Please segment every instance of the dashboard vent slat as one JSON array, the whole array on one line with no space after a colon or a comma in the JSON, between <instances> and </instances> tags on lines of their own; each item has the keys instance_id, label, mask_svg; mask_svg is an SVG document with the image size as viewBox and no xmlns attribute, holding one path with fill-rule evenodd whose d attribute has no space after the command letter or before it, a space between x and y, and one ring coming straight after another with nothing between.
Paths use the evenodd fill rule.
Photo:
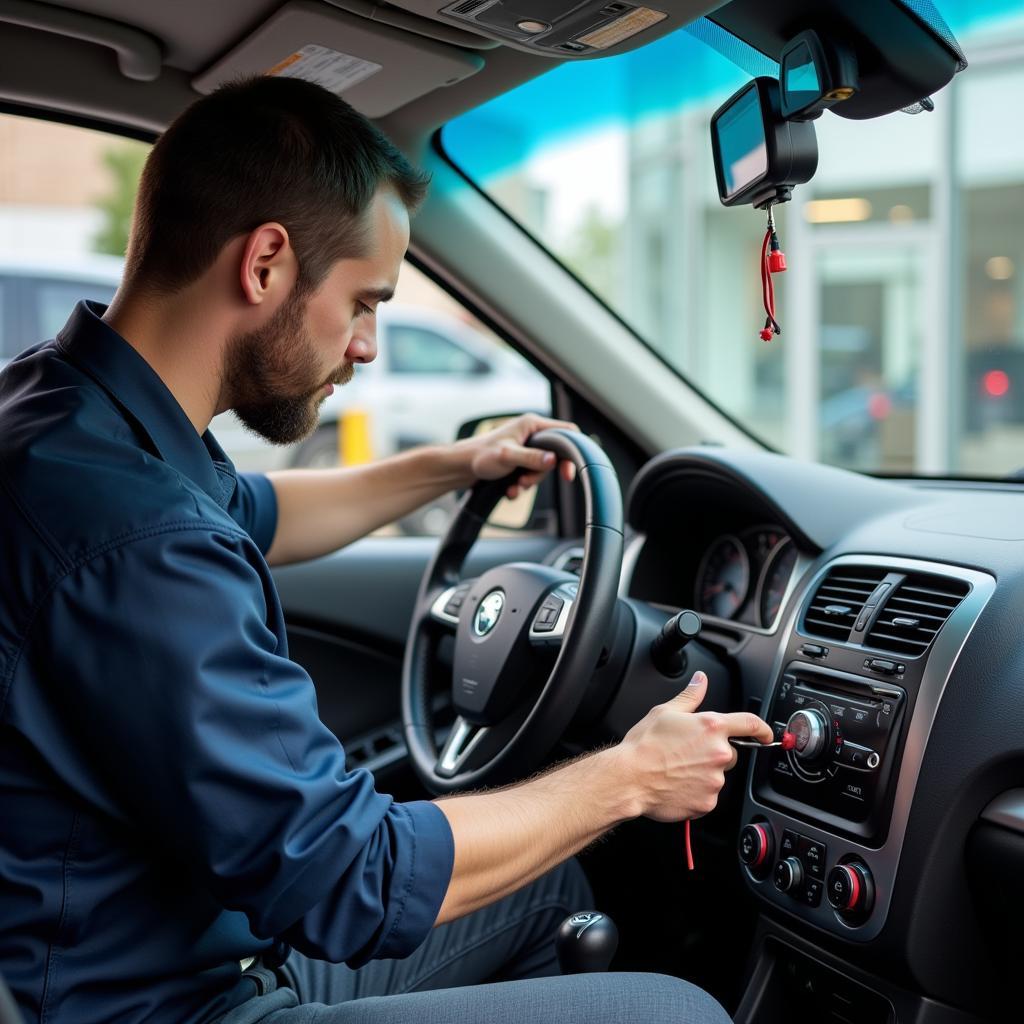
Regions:
<instances>
[{"instance_id":1,"label":"dashboard vent slat","mask_svg":"<svg viewBox=\"0 0 1024 1024\"><path fill-rule=\"evenodd\" d=\"M819 585L804 614L803 632L808 635L836 641L847 641L859 614L868 598L887 573L881 568L850 566L831 569Z\"/></svg>"},{"instance_id":2,"label":"dashboard vent slat","mask_svg":"<svg viewBox=\"0 0 1024 1024\"><path fill-rule=\"evenodd\" d=\"M954 578L914 573L909 575L885 603L865 641L866 646L893 654L914 657L925 652L954 610L968 594L970 587L966 582Z\"/></svg>"}]
</instances>

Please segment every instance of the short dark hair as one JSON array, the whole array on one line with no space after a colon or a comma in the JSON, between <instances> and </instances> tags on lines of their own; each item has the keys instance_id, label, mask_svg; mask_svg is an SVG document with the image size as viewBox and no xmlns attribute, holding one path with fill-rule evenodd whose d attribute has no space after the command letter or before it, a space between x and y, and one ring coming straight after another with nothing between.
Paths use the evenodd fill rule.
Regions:
<instances>
[{"instance_id":1,"label":"short dark hair","mask_svg":"<svg viewBox=\"0 0 1024 1024\"><path fill-rule=\"evenodd\" d=\"M211 266L226 243L271 220L287 228L299 265L298 285L303 291L317 286L339 259L363 256L363 216L378 189L390 186L411 213L423 201L428 181L373 123L336 95L319 86L299 79L262 76L228 83L190 106L166 129L149 154L140 180L126 262L126 281L160 292L174 292L195 280Z\"/></svg>"}]
</instances>

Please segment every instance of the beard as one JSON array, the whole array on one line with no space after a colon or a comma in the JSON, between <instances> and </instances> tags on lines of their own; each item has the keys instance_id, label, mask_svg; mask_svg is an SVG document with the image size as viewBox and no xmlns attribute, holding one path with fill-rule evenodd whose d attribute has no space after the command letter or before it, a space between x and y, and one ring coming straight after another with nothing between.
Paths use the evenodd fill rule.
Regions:
<instances>
[{"instance_id":1,"label":"beard","mask_svg":"<svg viewBox=\"0 0 1024 1024\"><path fill-rule=\"evenodd\" d=\"M225 366L225 382L232 399L232 409L247 429L273 444L288 445L308 437L318 427L320 406L327 396L322 393L326 384L343 385L353 379L353 363L343 362L325 379L317 357L316 346L306 326L306 305L304 296L293 294L262 328L234 337L228 347Z\"/></svg>"}]
</instances>

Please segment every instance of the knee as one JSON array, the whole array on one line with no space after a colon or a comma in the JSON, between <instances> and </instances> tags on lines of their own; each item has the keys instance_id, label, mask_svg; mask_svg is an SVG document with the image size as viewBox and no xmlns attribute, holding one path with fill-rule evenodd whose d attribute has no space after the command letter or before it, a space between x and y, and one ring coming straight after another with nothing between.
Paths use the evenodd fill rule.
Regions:
<instances>
[{"instance_id":1,"label":"knee","mask_svg":"<svg viewBox=\"0 0 1024 1024\"><path fill-rule=\"evenodd\" d=\"M705 991L690 983L674 977L657 974L638 974L632 976L638 980L644 991L642 1002L651 1009L650 1015L643 1018L653 1024L719 1024L731 1024L731 1019L719 1002Z\"/></svg>"}]
</instances>

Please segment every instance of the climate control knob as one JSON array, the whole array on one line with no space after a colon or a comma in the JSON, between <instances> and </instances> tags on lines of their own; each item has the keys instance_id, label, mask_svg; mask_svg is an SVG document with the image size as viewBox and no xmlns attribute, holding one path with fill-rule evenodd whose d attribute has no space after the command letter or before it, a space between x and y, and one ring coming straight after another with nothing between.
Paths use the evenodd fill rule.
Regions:
<instances>
[{"instance_id":1,"label":"climate control knob","mask_svg":"<svg viewBox=\"0 0 1024 1024\"><path fill-rule=\"evenodd\" d=\"M862 919L867 916L873 903L874 891L872 876L867 866L857 860L836 865L828 875L826 889L829 902L836 911L845 917L852 919Z\"/></svg>"},{"instance_id":2,"label":"climate control knob","mask_svg":"<svg viewBox=\"0 0 1024 1024\"><path fill-rule=\"evenodd\" d=\"M774 881L776 888L785 893L798 888L803 880L803 867L798 857L789 857L776 864L774 875Z\"/></svg>"},{"instance_id":3,"label":"climate control knob","mask_svg":"<svg viewBox=\"0 0 1024 1024\"><path fill-rule=\"evenodd\" d=\"M829 744L829 725L824 715L816 710L808 709L794 712L787 723L786 730L792 733L795 739L793 751L800 760L813 761L827 752Z\"/></svg>"},{"instance_id":4,"label":"climate control knob","mask_svg":"<svg viewBox=\"0 0 1024 1024\"><path fill-rule=\"evenodd\" d=\"M771 831L767 825L759 822L747 824L740 832L738 848L741 861L754 876L761 877L767 873L771 861L773 844Z\"/></svg>"}]
</instances>

